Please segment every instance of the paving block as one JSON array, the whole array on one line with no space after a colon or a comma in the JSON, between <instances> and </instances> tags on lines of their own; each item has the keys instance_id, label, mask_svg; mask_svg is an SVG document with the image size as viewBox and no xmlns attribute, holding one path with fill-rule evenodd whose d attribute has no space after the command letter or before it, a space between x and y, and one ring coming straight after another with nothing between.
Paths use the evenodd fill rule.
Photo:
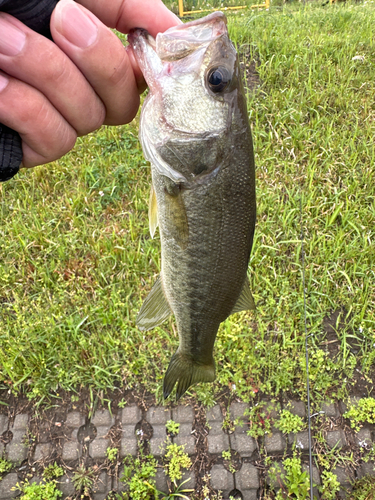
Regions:
<instances>
[{"instance_id":1,"label":"paving block","mask_svg":"<svg viewBox=\"0 0 375 500\"><path fill-rule=\"evenodd\" d=\"M67 497L66 496L72 495L76 492L74 485L72 481L72 477L67 475L63 475L58 481L59 487L63 494L63 498Z\"/></svg>"},{"instance_id":2,"label":"paving block","mask_svg":"<svg viewBox=\"0 0 375 500\"><path fill-rule=\"evenodd\" d=\"M78 428L85 424L85 416L80 413L76 411L74 411L68 413L65 421L65 425L72 428Z\"/></svg>"},{"instance_id":3,"label":"paving block","mask_svg":"<svg viewBox=\"0 0 375 500\"><path fill-rule=\"evenodd\" d=\"M274 462L271 466L267 472L265 479L267 485L269 485L272 489L277 490L281 488L280 484L282 483L281 476L285 476L285 469L282 463L280 462Z\"/></svg>"},{"instance_id":4,"label":"paving block","mask_svg":"<svg viewBox=\"0 0 375 500\"><path fill-rule=\"evenodd\" d=\"M13 430L13 436L12 441L8 444L6 448L8 459L13 462L22 462L27 456L28 449L27 445L25 445L24 441L26 437L25 430Z\"/></svg>"},{"instance_id":5,"label":"paving block","mask_svg":"<svg viewBox=\"0 0 375 500\"><path fill-rule=\"evenodd\" d=\"M337 406L334 402L331 402L327 401L322 404L322 410L326 416L332 418L336 418L340 416L340 414L339 410Z\"/></svg>"},{"instance_id":6,"label":"paving block","mask_svg":"<svg viewBox=\"0 0 375 500\"><path fill-rule=\"evenodd\" d=\"M37 444L35 448L34 457L34 461L37 461L42 460L48 458L51 453L52 449L52 447L51 443L44 443L40 444Z\"/></svg>"},{"instance_id":7,"label":"paving block","mask_svg":"<svg viewBox=\"0 0 375 500\"><path fill-rule=\"evenodd\" d=\"M0 456L3 456L5 447L4 446L4 445L1 441L0 444Z\"/></svg>"},{"instance_id":8,"label":"paving block","mask_svg":"<svg viewBox=\"0 0 375 500\"><path fill-rule=\"evenodd\" d=\"M95 494L99 494L108 493L111 487L111 481L108 477L107 473L103 471L104 472L101 472L97 480L94 491L94 499L96 499Z\"/></svg>"},{"instance_id":9,"label":"paving block","mask_svg":"<svg viewBox=\"0 0 375 500\"><path fill-rule=\"evenodd\" d=\"M81 456L82 450L82 445L79 444L78 441L66 441L63 445L62 455L62 459L65 461L76 460Z\"/></svg>"},{"instance_id":10,"label":"paving block","mask_svg":"<svg viewBox=\"0 0 375 500\"><path fill-rule=\"evenodd\" d=\"M10 473L5 476L3 476L3 478L0 482L0 499L7 499L14 498L19 495L20 491L13 491L11 490L16 484L19 480L17 474L18 473Z\"/></svg>"},{"instance_id":11,"label":"paving block","mask_svg":"<svg viewBox=\"0 0 375 500\"><path fill-rule=\"evenodd\" d=\"M246 490L256 490L260 487L259 474L258 469L253 465L249 463L243 463L241 468L235 475L237 488L241 491Z\"/></svg>"},{"instance_id":12,"label":"paving block","mask_svg":"<svg viewBox=\"0 0 375 500\"><path fill-rule=\"evenodd\" d=\"M91 423L97 427L104 426L111 427L114 423L114 418L109 411L110 410L103 409L101 410L97 410L94 415L91 421Z\"/></svg>"},{"instance_id":13,"label":"paving block","mask_svg":"<svg viewBox=\"0 0 375 500\"><path fill-rule=\"evenodd\" d=\"M136 456L137 452L137 441L135 437L135 436L132 438L125 438L121 439L120 448L120 457L124 457L129 454L133 456Z\"/></svg>"},{"instance_id":14,"label":"paving block","mask_svg":"<svg viewBox=\"0 0 375 500\"><path fill-rule=\"evenodd\" d=\"M375 476L375 470L374 463L372 462L368 462L360 465L360 466L357 470L357 474L358 478L361 478L366 475Z\"/></svg>"},{"instance_id":15,"label":"paving block","mask_svg":"<svg viewBox=\"0 0 375 500\"><path fill-rule=\"evenodd\" d=\"M292 433L288 435L288 441L290 445L295 444L297 449L304 450L309 450L309 444L308 431L303 431L296 433Z\"/></svg>"},{"instance_id":16,"label":"paving block","mask_svg":"<svg viewBox=\"0 0 375 500\"><path fill-rule=\"evenodd\" d=\"M347 445L345 434L343 430L339 429L340 430L326 432L328 433L327 434L326 440L329 447L332 448L337 447L335 448L340 449L343 447Z\"/></svg>"},{"instance_id":17,"label":"paving block","mask_svg":"<svg viewBox=\"0 0 375 500\"><path fill-rule=\"evenodd\" d=\"M189 423L191 427L192 427L194 419L194 410L192 406L182 406L182 405L175 408L173 410L173 419L174 421L182 424L183 423Z\"/></svg>"},{"instance_id":18,"label":"paving block","mask_svg":"<svg viewBox=\"0 0 375 500\"><path fill-rule=\"evenodd\" d=\"M285 449L286 445L286 441L281 432L274 432L273 434L267 435L265 436L264 441L265 448L268 454L275 454L282 453Z\"/></svg>"},{"instance_id":19,"label":"paving block","mask_svg":"<svg viewBox=\"0 0 375 500\"><path fill-rule=\"evenodd\" d=\"M142 413L139 407L134 405L133 406L129 406L122 409L121 414L121 423L124 425L136 424L140 421L142 417Z\"/></svg>"},{"instance_id":20,"label":"paving block","mask_svg":"<svg viewBox=\"0 0 375 500\"><path fill-rule=\"evenodd\" d=\"M257 500L258 498L258 491L254 489L250 490L241 490L243 500Z\"/></svg>"},{"instance_id":21,"label":"paving block","mask_svg":"<svg viewBox=\"0 0 375 500\"><path fill-rule=\"evenodd\" d=\"M0 435L8 429L8 418L4 415L0 414Z\"/></svg>"},{"instance_id":22,"label":"paving block","mask_svg":"<svg viewBox=\"0 0 375 500\"><path fill-rule=\"evenodd\" d=\"M179 429L178 436L188 436L192 435L192 424L190 423L181 423Z\"/></svg>"},{"instance_id":23,"label":"paving block","mask_svg":"<svg viewBox=\"0 0 375 500\"><path fill-rule=\"evenodd\" d=\"M215 406L206 411L206 420L211 423L213 421L217 421L222 422L223 420L223 418L221 410L219 405L215 405Z\"/></svg>"},{"instance_id":24,"label":"paving block","mask_svg":"<svg viewBox=\"0 0 375 500\"><path fill-rule=\"evenodd\" d=\"M234 476L230 472L226 470L222 464L216 464L211 468L210 473L210 482L213 489L223 491L223 498L227 497L230 490L234 489Z\"/></svg>"},{"instance_id":25,"label":"paving block","mask_svg":"<svg viewBox=\"0 0 375 500\"><path fill-rule=\"evenodd\" d=\"M277 409L277 403L272 402L267 400L264 401L261 401L260 405L261 404L263 408L263 411L272 419L278 419L280 415L280 410Z\"/></svg>"},{"instance_id":26,"label":"paving block","mask_svg":"<svg viewBox=\"0 0 375 500\"><path fill-rule=\"evenodd\" d=\"M313 484L317 485L318 486L321 484L320 475L319 471L317 467L313 465ZM303 472L307 472L310 477L310 470L309 465L305 464L302 465L302 470Z\"/></svg>"},{"instance_id":27,"label":"paving block","mask_svg":"<svg viewBox=\"0 0 375 500\"><path fill-rule=\"evenodd\" d=\"M357 445L362 448L368 448L372 446L372 439L370 430L365 428L360 429L356 434L355 432L355 440Z\"/></svg>"},{"instance_id":28,"label":"paving block","mask_svg":"<svg viewBox=\"0 0 375 500\"><path fill-rule=\"evenodd\" d=\"M254 438L245 434L234 433L230 437L230 447L239 453L243 457L251 457L254 452L257 451L257 444Z\"/></svg>"},{"instance_id":29,"label":"paving block","mask_svg":"<svg viewBox=\"0 0 375 500\"><path fill-rule=\"evenodd\" d=\"M193 470L189 469L190 470L184 470L184 472L182 472L182 477L180 483L186 481L183 486L183 489L194 489L196 484L195 475Z\"/></svg>"},{"instance_id":30,"label":"paving block","mask_svg":"<svg viewBox=\"0 0 375 500\"><path fill-rule=\"evenodd\" d=\"M306 417L306 407L304 402L300 401L291 400L285 405L285 409L289 410L292 414L296 415L302 418Z\"/></svg>"},{"instance_id":31,"label":"paving block","mask_svg":"<svg viewBox=\"0 0 375 500\"><path fill-rule=\"evenodd\" d=\"M165 438L155 438L153 437L150 441L150 453L156 457L165 456L166 440Z\"/></svg>"},{"instance_id":32,"label":"paving block","mask_svg":"<svg viewBox=\"0 0 375 500\"><path fill-rule=\"evenodd\" d=\"M230 445L229 444L229 436L226 434L223 433L219 434L208 434L207 438L208 444L208 449L209 453L214 454L220 453L225 450L228 450Z\"/></svg>"},{"instance_id":33,"label":"paving block","mask_svg":"<svg viewBox=\"0 0 375 500\"><path fill-rule=\"evenodd\" d=\"M108 448L109 448L111 444L110 439L101 439L96 438L89 446L89 455L94 459L105 459L107 456L106 452Z\"/></svg>"},{"instance_id":34,"label":"paving block","mask_svg":"<svg viewBox=\"0 0 375 500\"><path fill-rule=\"evenodd\" d=\"M106 438L110 430L111 426L107 426L109 425L105 426L102 426L96 427L97 432L96 437L96 439L102 439Z\"/></svg>"},{"instance_id":35,"label":"paving block","mask_svg":"<svg viewBox=\"0 0 375 500\"><path fill-rule=\"evenodd\" d=\"M12 428L12 430L26 430L28 423L28 415L26 414L20 414L16 415Z\"/></svg>"},{"instance_id":36,"label":"paving block","mask_svg":"<svg viewBox=\"0 0 375 500\"><path fill-rule=\"evenodd\" d=\"M186 435L180 435L180 434L175 437L174 436L173 442L179 446L184 445L184 451L189 455L190 455L194 454L195 450L195 438L192 434Z\"/></svg>"},{"instance_id":37,"label":"paving block","mask_svg":"<svg viewBox=\"0 0 375 500\"><path fill-rule=\"evenodd\" d=\"M162 424L166 425L167 421L172 419L171 414L171 412L169 408L161 407L150 407L146 413L146 415L145 419L152 425L157 424L162 425Z\"/></svg>"},{"instance_id":38,"label":"paving block","mask_svg":"<svg viewBox=\"0 0 375 500\"><path fill-rule=\"evenodd\" d=\"M155 483L156 489L164 493L168 493L168 491L167 476L166 476L163 468L158 468L156 472L155 479Z\"/></svg>"},{"instance_id":39,"label":"paving block","mask_svg":"<svg viewBox=\"0 0 375 500\"><path fill-rule=\"evenodd\" d=\"M344 467L342 467L338 466L332 470L332 473L336 475L337 479L341 486L348 487L349 487L352 480L351 476Z\"/></svg>"},{"instance_id":40,"label":"paving block","mask_svg":"<svg viewBox=\"0 0 375 500\"><path fill-rule=\"evenodd\" d=\"M209 424L209 434L214 435L219 435L223 433L224 432L222 426L223 421L211 421Z\"/></svg>"}]
</instances>

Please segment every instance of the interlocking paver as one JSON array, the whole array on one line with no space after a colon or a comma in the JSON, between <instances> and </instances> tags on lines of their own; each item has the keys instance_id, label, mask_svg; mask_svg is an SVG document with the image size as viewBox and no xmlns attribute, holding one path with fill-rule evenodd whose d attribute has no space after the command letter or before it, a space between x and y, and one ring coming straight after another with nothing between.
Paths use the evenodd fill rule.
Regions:
<instances>
[{"instance_id":1,"label":"interlocking paver","mask_svg":"<svg viewBox=\"0 0 375 500\"><path fill-rule=\"evenodd\" d=\"M13 462L20 462L24 460L27 456L28 449L25 443L26 438L25 429L13 430L13 437L10 443L6 447L8 459Z\"/></svg>"},{"instance_id":2,"label":"interlocking paver","mask_svg":"<svg viewBox=\"0 0 375 500\"><path fill-rule=\"evenodd\" d=\"M213 489L223 491L224 497L234 488L234 476L230 472L225 469L223 465L217 464L211 468L210 473L210 482Z\"/></svg>"},{"instance_id":3,"label":"interlocking paver","mask_svg":"<svg viewBox=\"0 0 375 500\"><path fill-rule=\"evenodd\" d=\"M343 447L346 446L346 439L344 431L342 429L338 429L340 430L326 432L328 433L327 434L326 440L329 447L332 448L337 447L335 448L339 449Z\"/></svg>"},{"instance_id":4,"label":"interlocking paver","mask_svg":"<svg viewBox=\"0 0 375 500\"><path fill-rule=\"evenodd\" d=\"M34 461L44 460L44 459L48 458L52 450L52 446L51 443L42 443L36 445L34 455Z\"/></svg>"},{"instance_id":5,"label":"interlocking paver","mask_svg":"<svg viewBox=\"0 0 375 500\"><path fill-rule=\"evenodd\" d=\"M266 484L268 485L275 490L280 489L282 483L281 478L281 476L285 475L285 469L282 463L283 462L274 462L267 472L265 479L266 480Z\"/></svg>"},{"instance_id":6,"label":"interlocking paver","mask_svg":"<svg viewBox=\"0 0 375 500\"><path fill-rule=\"evenodd\" d=\"M167 439L166 429L165 425L161 424L153 425L153 435L150 441L150 450L152 454L158 457L165 455L165 443Z\"/></svg>"},{"instance_id":7,"label":"interlocking paver","mask_svg":"<svg viewBox=\"0 0 375 500\"><path fill-rule=\"evenodd\" d=\"M114 423L114 418L108 410L104 409L100 410L97 410L94 415L91 421L93 425L97 427L102 426L106 426L111 427Z\"/></svg>"},{"instance_id":8,"label":"interlocking paver","mask_svg":"<svg viewBox=\"0 0 375 500\"><path fill-rule=\"evenodd\" d=\"M249 409L249 405L246 403L244 403L235 402L230 405L230 418L233 420L237 419L246 420L249 418L243 414Z\"/></svg>"},{"instance_id":9,"label":"interlocking paver","mask_svg":"<svg viewBox=\"0 0 375 500\"><path fill-rule=\"evenodd\" d=\"M298 416L302 418L306 417L306 408L304 402L300 401L290 401L286 408L288 410L293 414Z\"/></svg>"},{"instance_id":10,"label":"interlocking paver","mask_svg":"<svg viewBox=\"0 0 375 500\"><path fill-rule=\"evenodd\" d=\"M360 466L357 470L357 475L360 479L361 478L366 475L375 476L375 470L374 463L368 462L360 465Z\"/></svg>"},{"instance_id":11,"label":"interlocking paver","mask_svg":"<svg viewBox=\"0 0 375 500\"><path fill-rule=\"evenodd\" d=\"M169 408L161 407L150 407L146 413L146 420L152 425L156 424L163 425L161 424L166 424L168 420L171 420L171 412Z\"/></svg>"},{"instance_id":12,"label":"interlocking paver","mask_svg":"<svg viewBox=\"0 0 375 500\"><path fill-rule=\"evenodd\" d=\"M13 425L13 429L16 430L24 430L27 428L28 422L28 415L26 414L20 414L16 415Z\"/></svg>"},{"instance_id":13,"label":"interlocking paver","mask_svg":"<svg viewBox=\"0 0 375 500\"><path fill-rule=\"evenodd\" d=\"M110 446L110 439L96 438L89 446L89 455L94 459L105 459L106 457L106 452L107 450Z\"/></svg>"},{"instance_id":14,"label":"interlocking paver","mask_svg":"<svg viewBox=\"0 0 375 500\"><path fill-rule=\"evenodd\" d=\"M282 453L284 450L286 446L286 442L284 437L283 437L282 433L278 432L274 432L274 433L265 436L264 442L265 448L268 454L275 454Z\"/></svg>"},{"instance_id":15,"label":"interlocking paver","mask_svg":"<svg viewBox=\"0 0 375 500\"><path fill-rule=\"evenodd\" d=\"M134 405L133 406L129 406L122 409L121 412L121 422L123 425L136 424L140 421L142 417L142 413L139 407Z\"/></svg>"},{"instance_id":16,"label":"interlocking paver","mask_svg":"<svg viewBox=\"0 0 375 500\"><path fill-rule=\"evenodd\" d=\"M137 441L134 435L134 438L128 439L130 438L125 438L121 439L120 446L120 456L123 457L130 454L130 455L135 456L137 453Z\"/></svg>"},{"instance_id":17,"label":"interlocking paver","mask_svg":"<svg viewBox=\"0 0 375 500\"><path fill-rule=\"evenodd\" d=\"M75 460L76 460L81 456L82 450L82 445L80 445L77 440L73 441L66 441L63 445L62 455L62 459L66 461Z\"/></svg>"},{"instance_id":18,"label":"interlocking paver","mask_svg":"<svg viewBox=\"0 0 375 500\"><path fill-rule=\"evenodd\" d=\"M85 422L85 416L80 413L76 411L74 411L68 413L65 421L65 425L72 428L78 428L82 426Z\"/></svg>"},{"instance_id":19,"label":"interlocking paver","mask_svg":"<svg viewBox=\"0 0 375 500\"><path fill-rule=\"evenodd\" d=\"M155 481L155 485L157 490L161 491L164 493L168 493L168 489L167 478L166 476L163 468L158 468L156 472Z\"/></svg>"},{"instance_id":20,"label":"interlocking paver","mask_svg":"<svg viewBox=\"0 0 375 500\"><path fill-rule=\"evenodd\" d=\"M308 431L303 431L296 433L292 433L288 435L288 440L289 444L295 444L295 445L297 449L309 451L309 444Z\"/></svg>"},{"instance_id":21,"label":"interlocking paver","mask_svg":"<svg viewBox=\"0 0 375 500\"><path fill-rule=\"evenodd\" d=\"M362 448L367 448L371 446L372 444L372 439L370 430L365 428L363 428L355 434L355 440L357 445Z\"/></svg>"},{"instance_id":22,"label":"interlocking paver","mask_svg":"<svg viewBox=\"0 0 375 500\"><path fill-rule=\"evenodd\" d=\"M321 484L320 476L319 471L317 467L313 465L313 483L318 486L319 485ZM305 464L303 464L302 467L303 472L307 472L309 476L310 474L310 470L309 465Z\"/></svg>"},{"instance_id":23,"label":"interlocking paver","mask_svg":"<svg viewBox=\"0 0 375 500\"><path fill-rule=\"evenodd\" d=\"M230 436L230 442L231 448L238 452L242 457L252 457L253 453L257 451L257 444L255 439L245 433L235 433Z\"/></svg>"},{"instance_id":24,"label":"interlocking paver","mask_svg":"<svg viewBox=\"0 0 375 500\"><path fill-rule=\"evenodd\" d=\"M8 418L4 415L0 414L0 434L1 434L7 430L8 426Z\"/></svg>"},{"instance_id":25,"label":"interlocking paver","mask_svg":"<svg viewBox=\"0 0 375 500\"><path fill-rule=\"evenodd\" d=\"M258 498L258 491L256 490L243 490L244 491L241 491L243 500L257 500Z\"/></svg>"},{"instance_id":26,"label":"interlocking paver","mask_svg":"<svg viewBox=\"0 0 375 500\"><path fill-rule=\"evenodd\" d=\"M194 436L190 434L188 435L182 435L178 434L180 435L175 436L173 440L173 442L179 446L184 445L184 452L190 455L194 454L195 450L195 440Z\"/></svg>"},{"instance_id":27,"label":"interlocking paver","mask_svg":"<svg viewBox=\"0 0 375 500\"><path fill-rule=\"evenodd\" d=\"M215 421L221 421L221 423L223 419L221 410L219 405L215 405L215 406L211 408L206 411L206 418L208 422Z\"/></svg>"},{"instance_id":28,"label":"interlocking paver","mask_svg":"<svg viewBox=\"0 0 375 500\"><path fill-rule=\"evenodd\" d=\"M101 472L96 483L94 492L93 496L93 500L105 500L106 496L109 492L111 488L111 481L105 471Z\"/></svg>"},{"instance_id":29,"label":"interlocking paver","mask_svg":"<svg viewBox=\"0 0 375 500\"><path fill-rule=\"evenodd\" d=\"M339 417L340 413L338 408L336 404L332 402L327 401L322 404L322 410L326 416L331 418L335 418Z\"/></svg>"},{"instance_id":30,"label":"interlocking paver","mask_svg":"<svg viewBox=\"0 0 375 500\"><path fill-rule=\"evenodd\" d=\"M75 493L75 489L74 485L72 481L72 477L67 475L63 475L58 481L60 491L61 490L63 494L63 498L64 498Z\"/></svg>"},{"instance_id":31,"label":"interlocking paver","mask_svg":"<svg viewBox=\"0 0 375 500\"><path fill-rule=\"evenodd\" d=\"M14 498L19 494L19 491L12 491L12 488L15 487L17 482L19 481L16 473L10 473L3 477L3 478L0 482L0 498L1 500L5 499Z\"/></svg>"},{"instance_id":32,"label":"interlocking paver","mask_svg":"<svg viewBox=\"0 0 375 500\"><path fill-rule=\"evenodd\" d=\"M173 420L179 423L188 423L193 424L194 416L194 412L193 407L189 406L177 406L179 407L173 409Z\"/></svg>"},{"instance_id":33,"label":"interlocking paver","mask_svg":"<svg viewBox=\"0 0 375 500\"><path fill-rule=\"evenodd\" d=\"M241 468L235 475L237 488L242 492L244 490L256 490L260 487L259 472L257 468L253 465L249 463L243 463Z\"/></svg>"}]
</instances>

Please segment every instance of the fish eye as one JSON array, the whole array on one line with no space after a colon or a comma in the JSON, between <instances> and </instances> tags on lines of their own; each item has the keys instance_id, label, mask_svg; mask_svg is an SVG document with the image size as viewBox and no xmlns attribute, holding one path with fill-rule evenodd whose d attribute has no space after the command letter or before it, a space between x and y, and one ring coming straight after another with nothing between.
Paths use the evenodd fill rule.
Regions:
<instances>
[{"instance_id":1,"label":"fish eye","mask_svg":"<svg viewBox=\"0 0 375 500\"><path fill-rule=\"evenodd\" d=\"M213 68L208 72L207 80L210 90L215 93L221 92L227 88L231 81L231 75L227 68L223 66L218 66L220 67Z\"/></svg>"}]
</instances>

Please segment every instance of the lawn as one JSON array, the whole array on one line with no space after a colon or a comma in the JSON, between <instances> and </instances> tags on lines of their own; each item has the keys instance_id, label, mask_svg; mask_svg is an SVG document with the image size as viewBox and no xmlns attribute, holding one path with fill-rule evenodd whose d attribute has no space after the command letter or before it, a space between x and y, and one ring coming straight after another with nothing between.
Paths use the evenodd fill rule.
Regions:
<instances>
[{"instance_id":1,"label":"lawn","mask_svg":"<svg viewBox=\"0 0 375 500\"><path fill-rule=\"evenodd\" d=\"M375 38L375 2L321 7L321 2L271 7L270 12L245 10L228 16L229 31L247 65L256 60L255 88L248 90L248 108L256 150L258 218L249 274L257 309L255 313L238 313L222 323L216 344L217 379L215 383L198 386L189 392L209 405L228 389L247 402L259 392L274 396L287 392L306 398L304 310L300 234L304 233L307 321L309 340L311 386L314 403L327 397L346 398L359 375L372 378L375 356L375 271L375 144ZM78 141L74 150L59 161L21 173L15 179L0 186L0 389L11 389L37 399L62 390L77 391L87 386L95 393L119 387L137 389L144 387L160 400L162 378L179 341L173 319L151 332L140 332L135 325L136 314L158 274L160 263L159 237L149 239L147 211L151 172L138 143L138 119L127 126L104 128ZM165 2L175 9L177 2Z\"/></svg>"}]
</instances>

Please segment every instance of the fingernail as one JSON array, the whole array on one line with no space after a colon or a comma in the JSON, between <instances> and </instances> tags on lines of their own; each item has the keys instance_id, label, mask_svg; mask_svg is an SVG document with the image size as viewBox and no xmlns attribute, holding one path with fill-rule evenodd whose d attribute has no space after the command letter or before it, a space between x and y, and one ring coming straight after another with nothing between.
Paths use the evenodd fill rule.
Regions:
<instances>
[{"instance_id":1,"label":"fingernail","mask_svg":"<svg viewBox=\"0 0 375 500\"><path fill-rule=\"evenodd\" d=\"M8 84L9 83L9 79L2 74L0 74L0 92L3 91Z\"/></svg>"},{"instance_id":2,"label":"fingernail","mask_svg":"<svg viewBox=\"0 0 375 500\"><path fill-rule=\"evenodd\" d=\"M18 54L23 48L25 43L26 37L25 33L17 28L11 23L9 22L3 14L0 14L0 53L7 56L14 56Z\"/></svg>"},{"instance_id":3,"label":"fingernail","mask_svg":"<svg viewBox=\"0 0 375 500\"><path fill-rule=\"evenodd\" d=\"M71 0L62 0L57 4L56 17L56 27L67 40L73 44L81 48L86 48L93 44L97 37L98 28L90 18Z\"/></svg>"}]
</instances>

